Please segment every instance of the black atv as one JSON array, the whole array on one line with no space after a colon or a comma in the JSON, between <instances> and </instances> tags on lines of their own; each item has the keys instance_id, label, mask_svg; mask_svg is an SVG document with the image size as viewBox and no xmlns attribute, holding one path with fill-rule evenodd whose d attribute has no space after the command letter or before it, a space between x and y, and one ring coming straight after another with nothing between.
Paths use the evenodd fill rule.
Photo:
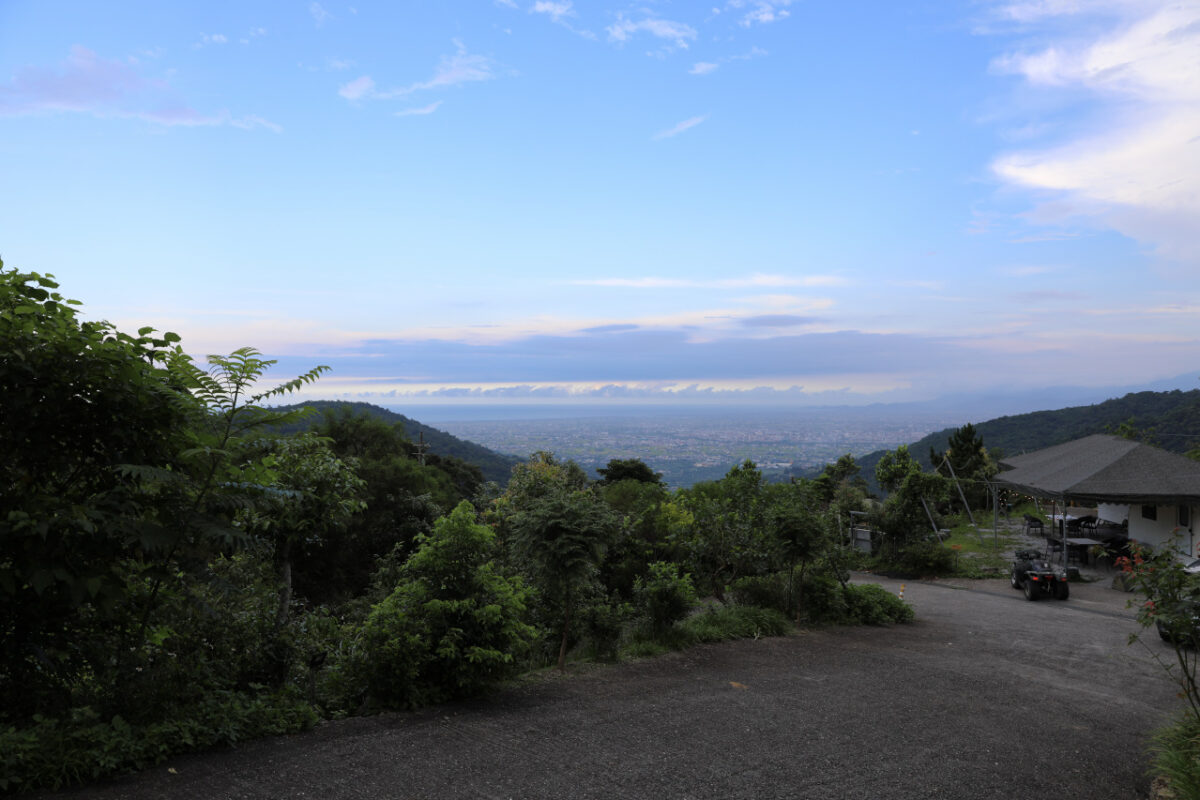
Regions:
<instances>
[{"instance_id":1,"label":"black atv","mask_svg":"<svg viewBox=\"0 0 1200 800\"><path fill-rule=\"evenodd\" d=\"M1010 581L1013 588L1022 590L1028 600L1033 601L1045 596L1065 601L1069 596L1069 585L1065 571L1056 569L1044 558L1041 552L1030 550L1016 551L1016 559L1012 565Z\"/></svg>"}]
</instances>

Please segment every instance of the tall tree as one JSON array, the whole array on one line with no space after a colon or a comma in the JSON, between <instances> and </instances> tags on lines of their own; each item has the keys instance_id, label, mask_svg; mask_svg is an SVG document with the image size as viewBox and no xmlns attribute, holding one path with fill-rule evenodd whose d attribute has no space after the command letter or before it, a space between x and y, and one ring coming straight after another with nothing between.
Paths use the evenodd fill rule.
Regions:
<instances>
[{"instance_id":1,"label":"tall tree","mask_svg":"<svg viewBox=\"0 0 1200 800\"><path fill-rule=\"evenodd\" d=\"M523 508L511 518L511 543L519 561L532 573L535 584L560 611L561 639L558 656L558 669L564 670L571 624L576 607L586 588L595 581L599 564L619 529L619 520L605 502L589 489L558 489L542 493L526 502Z\"/></svg>"}]
</instances>

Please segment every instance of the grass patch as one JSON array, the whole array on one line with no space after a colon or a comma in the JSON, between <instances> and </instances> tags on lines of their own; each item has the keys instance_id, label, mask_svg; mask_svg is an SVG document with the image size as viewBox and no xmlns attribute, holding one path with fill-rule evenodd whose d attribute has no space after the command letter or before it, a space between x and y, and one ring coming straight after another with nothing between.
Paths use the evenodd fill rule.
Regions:
<instances>
[{"instance_id":1,"label":"grass patch","mask_svg":"<svg viewBox=\"0 0 1200 800\"><path fill-rule=\"evenodd\" d=\"M1200 798L1200 722L1190 715L1180 717L1176 722L1156 732L1152 738L1153 772L1166 779L1172 796L1178 798Z\"/></svg>"},{"instance_id":2,"label":"grass patch","mask_svg":"<svg viewBox=\"0 0 1200 800\"><path fill-rule=\"evenodd\" d=\"M990 527L991 519L976 529L966 521L958 521L950 531L950 535L944 542L944 546L954 551L956 555L954 574L961 577L990 577L1007 572L1011 564L1011 555L1021 542L1016 532L1002 528L994 533Z\"/></svg>"}]
</instances>

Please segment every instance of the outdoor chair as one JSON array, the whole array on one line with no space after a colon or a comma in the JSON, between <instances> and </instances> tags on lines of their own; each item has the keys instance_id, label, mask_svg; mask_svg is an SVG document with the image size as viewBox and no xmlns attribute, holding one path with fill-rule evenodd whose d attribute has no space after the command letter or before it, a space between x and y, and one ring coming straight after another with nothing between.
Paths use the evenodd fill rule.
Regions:
<instances>
[{"instance_id":1,"label":"outdoor chair","mask_svg":"<svg viewBox=\"0 0 1200 800\"><path fill-rule=\"evenodd\" d=\"M1042 520L1029 514L1024 514L1025 532L1027 534L1032 534L1036 532L1040 534L1044 532L1044 524Z\"/></svg>"}]
</instances>

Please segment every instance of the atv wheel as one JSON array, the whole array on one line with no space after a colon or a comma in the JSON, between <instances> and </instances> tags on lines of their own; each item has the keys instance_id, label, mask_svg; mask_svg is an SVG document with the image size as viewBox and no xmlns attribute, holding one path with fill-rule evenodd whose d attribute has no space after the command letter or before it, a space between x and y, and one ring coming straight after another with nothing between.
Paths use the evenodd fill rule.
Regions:
<instances>
[{"instance_id":1,"label":"atv wheel","mask_svg":"<svg viewBox=\"0 0 1200 800\"><path fill-rule=\"evenodd\" d=\"M1069 584L1064 581L1057 581L1055 589L1055 597L1059 600L1068 600L1070 591Z\"/></svg>"},{"instance_id":2,"label":"atv wheel","mask_svg":"<svg viewBox=\"0 0 1200 800\"><path fill-rule=\"evenodd\" d=\"M1040 590L1032 579L1027 577L1022 588L1025 596L1028 601L1037 601L1040 591Z\"/></svg>"},{"instance_id":3,"label":"atv wheel","mask_svg":"<svg viewBox=\"0 0 1200 800\"><path fill-rule=\"evenodd\" d=\"M1021 589L1021 585L1016 576L1015 570L1010 573L1010 582L1013 589Z\"/></svg>"}]
</instances>

